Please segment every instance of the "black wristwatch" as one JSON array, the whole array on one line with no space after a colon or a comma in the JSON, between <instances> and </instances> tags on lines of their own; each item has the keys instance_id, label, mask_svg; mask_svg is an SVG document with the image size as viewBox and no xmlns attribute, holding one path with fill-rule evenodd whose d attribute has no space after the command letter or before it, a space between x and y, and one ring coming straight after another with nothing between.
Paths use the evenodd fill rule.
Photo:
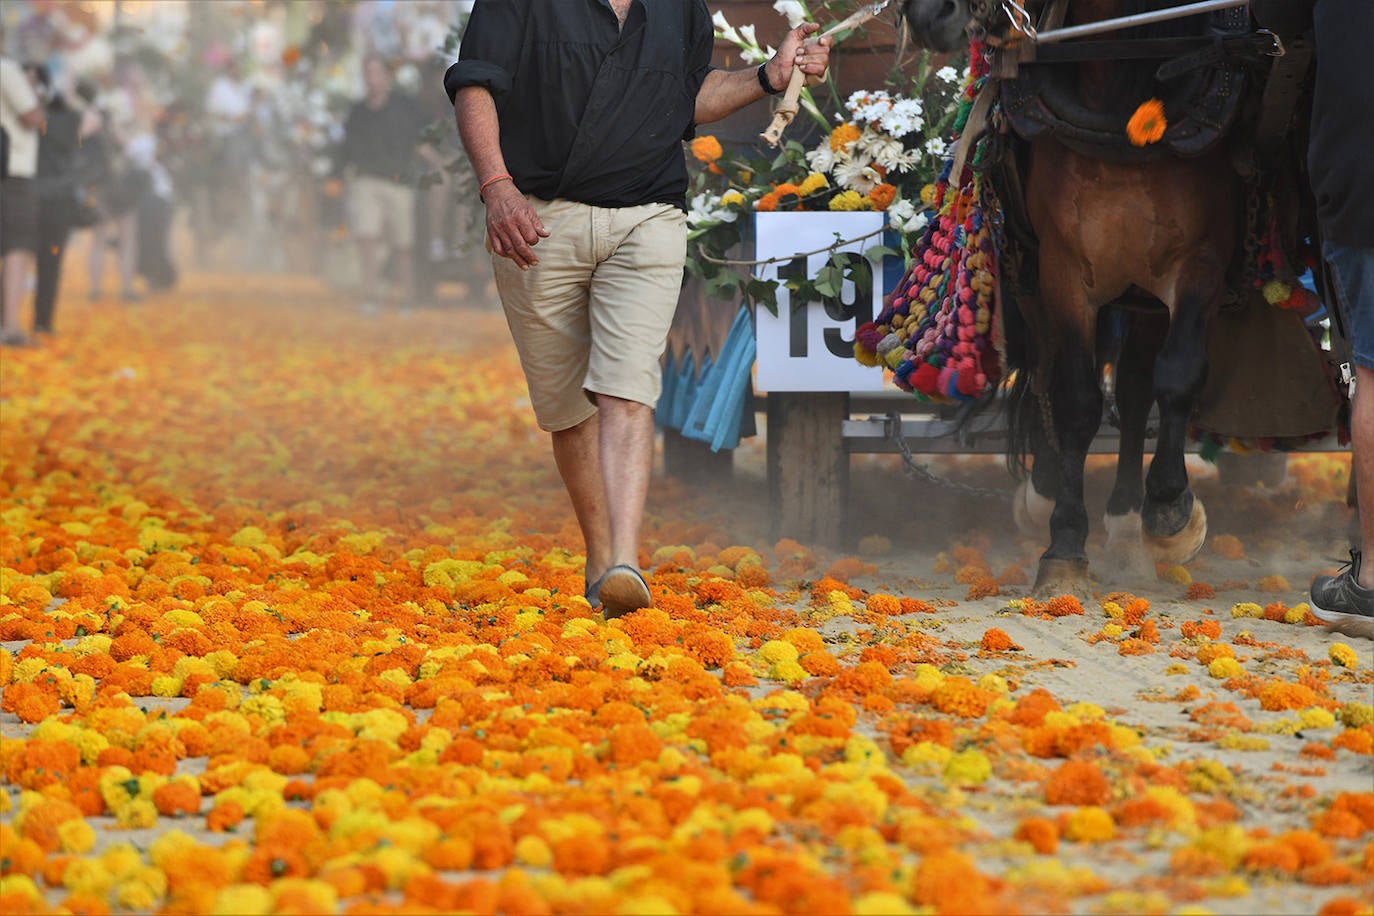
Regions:
<instances>
[{"instance_id":1,"label":"black wristwatch","mask_svg":"<svg viewBox=\"0 0 1374 916\"><path fill-rule=\"evenodd\" d=\"M777 95L784 91L783 89L774 89L769 80L765 70L767 64L766 62L759 65L756 71L757 78L760 85L764 92L769 95Z\"/></svg>"}]
</instances>

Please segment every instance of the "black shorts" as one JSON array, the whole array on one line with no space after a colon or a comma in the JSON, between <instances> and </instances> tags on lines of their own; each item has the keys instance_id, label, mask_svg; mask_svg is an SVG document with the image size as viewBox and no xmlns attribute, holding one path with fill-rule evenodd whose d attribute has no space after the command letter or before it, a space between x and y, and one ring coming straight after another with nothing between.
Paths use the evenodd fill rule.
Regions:
<instances>
[{"instance_id":1,"label":"black shorts","mask_svg":"<svg viewBox=\"0 0 1374 916\"><path fill-rule=\"evenodd\" d=\"M29 178L11 177L0 182L0 256L13 251L26 251L36 253L38 246L38 209L33 180Z\"/></svg>"}]
</instances>

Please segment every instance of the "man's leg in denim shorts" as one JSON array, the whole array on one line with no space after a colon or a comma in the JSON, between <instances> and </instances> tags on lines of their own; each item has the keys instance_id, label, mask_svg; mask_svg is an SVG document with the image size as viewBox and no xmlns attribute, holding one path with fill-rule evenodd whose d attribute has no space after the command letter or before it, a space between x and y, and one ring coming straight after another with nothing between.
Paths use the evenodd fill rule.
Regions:
<instances>
[{"instance_id":1,"label":"man's leg in denim shorts","mask_svg":"<svg viewBox=\"0 0 1374 916\"><path fill-rule=\"evenodd\" d=\"M1374 564L1363 562L1363 553L1374 548L1374 249L1338 245L1326 242L1322 252L1330 267L1337 300L1351 346L1356 382L1351 424L1353 463L1362 544L1360 552L1352 552L1353 565L1348 574L1359 591L1346 588L1337 596L1339 577L1322 577L1313 583L1314 612L1325 619L1334 619L1320 611L1322 594L1334 597L1343 605L1353 603L1350 609L1363 617L1374 597L1363 591L1374 588Z\"/></svg>"}]
</instances>

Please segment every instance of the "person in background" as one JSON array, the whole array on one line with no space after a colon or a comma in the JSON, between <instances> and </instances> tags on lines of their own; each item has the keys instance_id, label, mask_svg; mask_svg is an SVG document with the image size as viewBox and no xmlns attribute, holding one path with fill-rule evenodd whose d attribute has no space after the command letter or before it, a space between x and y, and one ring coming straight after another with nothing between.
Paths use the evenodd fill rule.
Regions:
<instances>
[{"instance_id":1,"label":"person in background","mask_svg":"<svg viewBox=\"0 0 1374 916\"><path fill-rule=\"evenodd\" d=\"M79 155L83 137L83 125L89 131L93 126L83 115L83 111L69 104L64 94L54 91L48 69L40 64L27 64L25 68L45 105L46 125L39 142L37 170L34 183L38 212L36 260L37 275L35 288L33 328L36 334L54 334L54 319L61 267L72 229L80 222L81 195L85 192L79 173Z\"/></svg>"},{"instance_id":2,"label":"person in background","mask_svg":"<svg viewBox=\"0 0 1374 916\"><path fill-rule=\"evenodd\" d=\"M455 63L443 79L462 140L477 174L497 287L523 367L537 423L551 433L554 456L586 543L586 600L610 618L652 605L652 595L638 567L639 536L652 466L655 406L661 391L661 359L680 292L685 262L687 173L683 145L697 127L785 89L795 68L816 79L827 69L830 38L803 43L820 26L807 22L785 35L775 56L756 68L731 71L712 69L712 19L703 0L670 3L477 0Z\"/></svg>"},{"instance_id":3,"label":"person in background","mask_svg":"<svg viewBox=\"0 0 1374 916\"><path fill-rule=\"evenodd\" d=\"M157 135L149 129L135 133L129 140L127 154L133 170L145 177L142 193L136 205L138 250L137 255L137 271L150 291L162 291L174 287L178 274L170 253L170 235L173 216L173 185L171 176L160 160Z\"/></svg>"},{"instance_id":4,"label":"person in background","mask_svg":"<svg viewBox=\"0 0 1374 916\"><path fill-rule=\"evenodd\" d=\"M1374 626L1374 569L1362 563L1362 549L1374 546L1374 173L1369 158L1374 142L1374 83L1366 72L1369 44L1374 38L1374 4L1366 0L1318 0L1314 12L1316 67L1308 163L1323 238L1322 253L1328 265L1352 348L1356 383L1351 422L1354 477L1362 547L1350 551L1350 564L1337 576L1318 576L1311 585L1310 602L1314 616L1330 623L1361 621Z\"/></svg>"},{"instance_id":5,"label":"person in background","mask_svg":"<svg viewBox=\"0 0 1374 916\"><path fill-rule=\"evenodd\" d=\"M5 137L4 172L0 184L0 346L26 346L32 339L21 329L19 315L30 275L33 270L38 242L38 212L34 181L37 171L40 134L46 124L46 115L34 86L19 63L7 57L0 56L0 125Z\"/></svg>"},{"instance_id":6,"label":"person in background","mask_svg":"<svg viewBox=\"0 0 1374 916\"><path fill-rule=\"evenodd\" d=\"M96 88L88 83L78 84L77 93L98 115L98 127L82 141L83 155L89 156L90 170L95 176L95 196L100 218L91 231L89 259L90 300L97 300L102 296L105 256L110 249L114 249L122 302L131 303L142 301L134 286L138 249L137 205L145 190L147 176L133 167L125 151L126 140L117 130L109 113L97 106Z\"/></svg>"},{"instance_id":7,"label":"person in background","mask_svg":"<svg viewBox=\"0 0 1374 916\"><path fill-rule=\"evenodd\" d=\"M372 311L382 299L380 284L382 248L389 247L396 267L397 289L391 299L403 299L415 296L413 261L416 179L419 172L417 156L423 159L429 168L438 170L440 181L447 185L448 177L439 154L430 144L421 142L421 133L430 121L415 100L393 90L391 70L382 58L369 54L363 62L365 97L352 106L345 124L338 162L347 184L350 230L357 244L364 311Z\"/></svg>"}]
</instances>

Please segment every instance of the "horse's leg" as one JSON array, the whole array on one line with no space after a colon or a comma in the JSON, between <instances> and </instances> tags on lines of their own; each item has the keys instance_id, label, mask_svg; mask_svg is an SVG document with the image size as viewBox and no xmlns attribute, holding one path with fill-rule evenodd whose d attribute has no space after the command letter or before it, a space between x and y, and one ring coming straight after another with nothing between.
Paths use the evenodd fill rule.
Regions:
<instances>
[{"instance_id":1,"label":"horse's leg","mask_svg":"<svg viewBox=\"0 0 1374 916\"><path fill-rule=\"evenodd\" d=\"M1029 475L1019 483L1013 497L1013 517L1018 530L1025 536L1039 538L1049 525L1059 484L1057 456L1046 435L1046 428L1041 405L1032 401L1026 405L1028 416L1022 421L1029 424L1028 431L1032 463Z\"/></svg>"},{"instance_id":2,"label":"horse's leg","mask_svg":"<svg viewBox=\"0 0 1374 916\"><path fill-rule=\"evenodd\" d=\"M1134 313L1128 315L1125 334L1116 369L1116 401L1120 425L1120 437L1115 482L1107 503L1104 524L1107 534L1106 554L1111 568L1125 578L1153 577L1153 565L1144 547L1141 512L1144 496L1143 456L1148 415L1154 400L1153 370L1169 325L1167 313L1161 308L1159 313Z\"/></svg>"},{"instance_id":3,"label":"horse's leg","mask_svg":"<svg viewBox=\"0 0 1374 916\"><path fill-rule=\"evenodd\" d=\"M1206 322L1222 292L1199 285L1184 288L1172 312L1169 330L1154 369L1154 392L1160 408L1159 440L1146 479L1142 518L1145 540L1157 561L1171 564L1186 563L1200 550L1207 532L1206 513L1189 486L1184 455L1189 418L1205 381L1207 366ZM1211 276L1221 276L1221 268L1216 268Z\"/></svg>"},{"instance_id":4,"label":"horse's leg","mask_svg":"<svg viewBox=\"0 0 1374 916\"><path fill-rule=\"evenodd\" d=\"M1084 499L1084 466L1087 453L1100 424L1103 400L1089 337L1069 332L1060 337L1061 345L1055 355L1050 380L1049 400L1052 405L1052 423L1058 446L1055 454L1058 483L1054 508L1050 518L1051 544L1041 557L1035 588L1037 594L1086 593L1088 589L1088 563L1085 550L1089 521Z\"/></svg>"}]
</instances>

